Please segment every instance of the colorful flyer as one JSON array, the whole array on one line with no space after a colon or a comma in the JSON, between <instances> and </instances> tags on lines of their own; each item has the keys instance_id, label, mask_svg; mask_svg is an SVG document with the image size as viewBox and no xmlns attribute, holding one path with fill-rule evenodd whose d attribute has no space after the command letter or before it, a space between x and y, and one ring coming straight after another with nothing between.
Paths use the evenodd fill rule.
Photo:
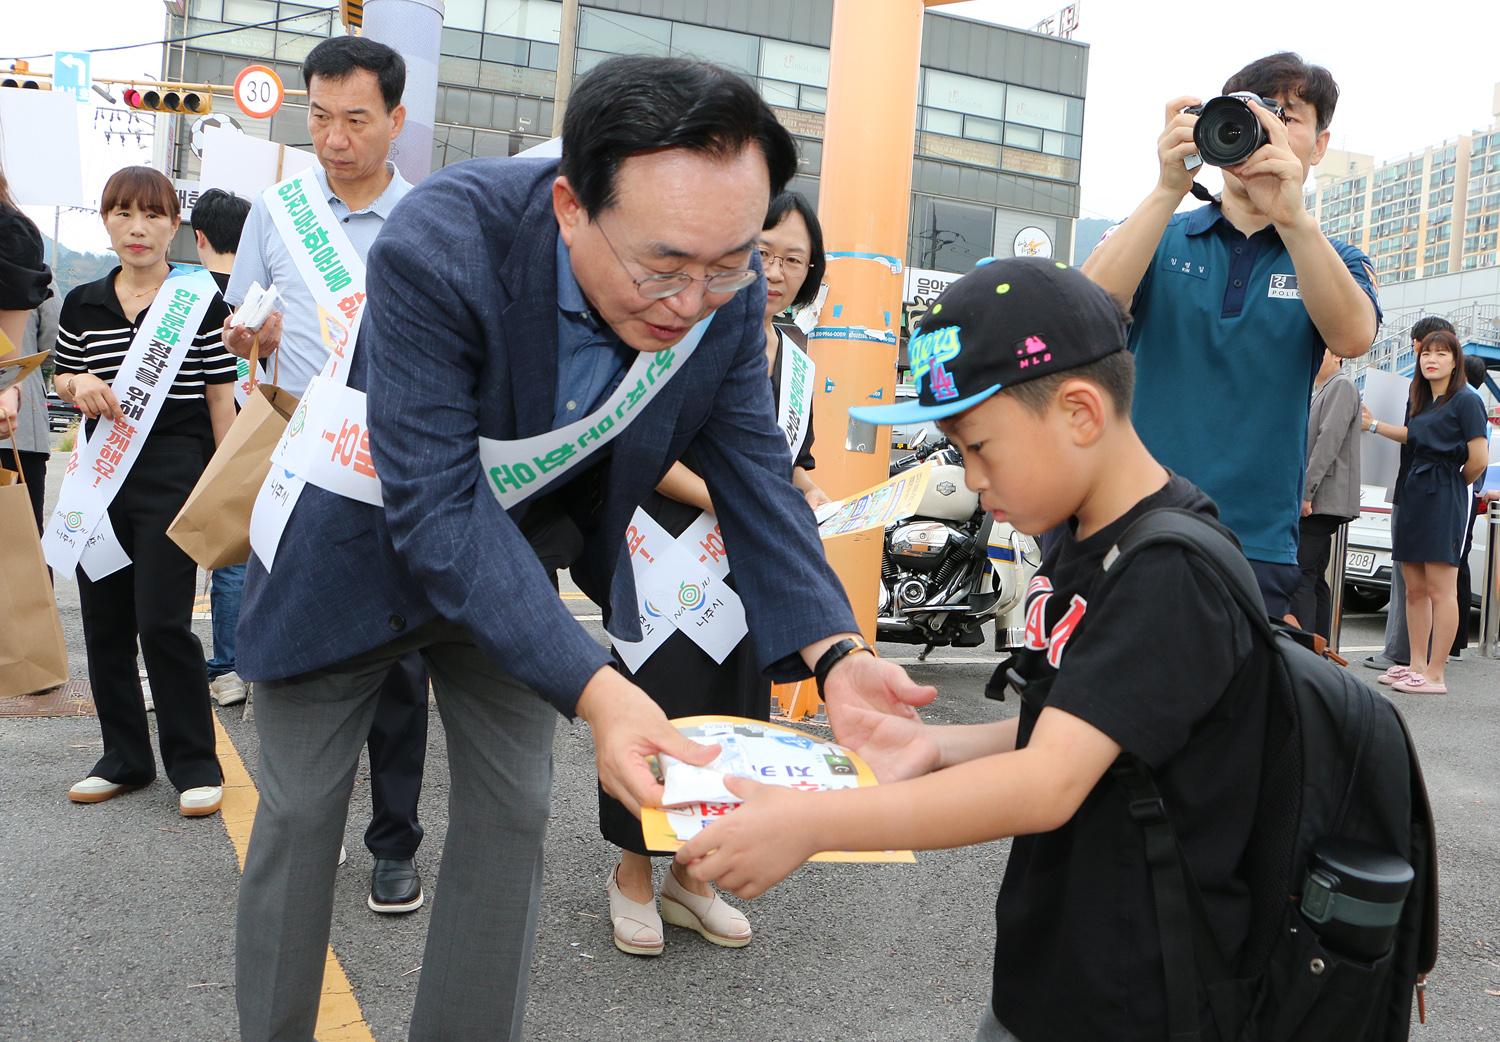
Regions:
<instances>
[{"instance_id":1,"label":"colorful flyer","mask_svg":"<svg viewBox=\"0 0 1500 1042\"><path fill-rule=\"evenodd\" d=\"M830 515L820 516L819 533L823 539L876 528L882 528L915 512L931 477L935 463L930 461L838 503L825 506L824 511L836 507Z\"/></svg>"},{"instance_id":2,"label":"colorful flyer","mask_svg":"<svg viewBox=\"0 0 1500 1042\"><path fill-rule=\"evenodd\" d=\"M665 791L664 808L643 808L641 821L648 850L675 851L705 827L733 811L740 801L724 787L724 777L733 775L807 791L820 791L876 785L876 777L863 760L850 750L789 727L733 716L694 716L671 721L682 734L700 743L721 745L721 753L712 763L701 769L664 755L662 762ZM916 863L912 851L829 852L816 854L809 860L833 862L885 862Z\"/></svg>"},{"instance_id":3,"label":"colorful flyer","mask_svg":"<svg viewBox=\"0 0 1500 1042\"><path fill-rule=\"evenodd\" d=\"M48 352L44 351L27 356L12 359L0 364L0 394L8 390L20 382L47 359ZM4 350L10 346L10 342L0 332L0 350Z\"/></svg>"}]
</instances>

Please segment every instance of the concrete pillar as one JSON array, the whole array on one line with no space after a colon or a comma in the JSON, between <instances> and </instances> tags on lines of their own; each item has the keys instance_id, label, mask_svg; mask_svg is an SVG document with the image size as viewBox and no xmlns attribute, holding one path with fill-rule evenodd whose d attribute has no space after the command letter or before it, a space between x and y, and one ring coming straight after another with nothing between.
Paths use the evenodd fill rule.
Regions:
<instances>
[{"instance_id":1,"label":"concrete pillar","mask_svg":"<svg viewBox=\"0 0 1500 1042\"><path fill-rule=\"evenodd\" d=\"M415 185L431 172L439 53L444 12L444 0L365 0L361 35L392 47L406 60L407 74L403 103L407 109L405 126L391 148L390 157L406 180Z\"/></svg>"}]
</instances>

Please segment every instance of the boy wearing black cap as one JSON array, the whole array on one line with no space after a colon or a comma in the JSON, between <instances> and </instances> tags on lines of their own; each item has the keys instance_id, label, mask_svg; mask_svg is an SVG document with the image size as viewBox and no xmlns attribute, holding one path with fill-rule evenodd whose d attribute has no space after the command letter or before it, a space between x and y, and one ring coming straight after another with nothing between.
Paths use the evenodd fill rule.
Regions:
<instances>
[{"instance_id":1,"label":"boy wearing black cap","mask_svg":"<svg viewBox=\"0 0 1500 1042\"><path fill-rule=\"evenodd\" d=\"M1112 297L1077 271L1047 260L1014 257L985 264L951 286L923 319L909 351L921 394L913 404L851 410L859 419L883 424L934 418L964 454L967 484L996 517L1031 535L1068 523L1028 588L1025 648L1011 667L1025 681L1019 717L988 724L943 727L873 713L844 723L869 728L863 753L883 780L910 779L881 787L809 794L730 778L744 805L693 839L677 855L695 875L748 898L764 892L817 851L949 848L1016 836L996 908L998 933L992 1005L979 1029L979 1040L1157 1042L1168 1035L1159 937L1142 833L1131 817L1127 792L1108 772L1122 752L1137 755L1153 770L1227 962L1235 965L1252 913L1241 869L1255 808L1265 716L1260 683L1235 684L1244 697L1222 698L1241 669L1253 669L1250 625L1218 580L1176 546L1143 549L1095 607L1088 603L1092 584L1115 542L1135 519L1155 508L1180 507L1218 518L1213 502L1192 484L1162 467L1144 447L1129 421L1133 375L1123 319Z\"/></svg>"}]
</instances>

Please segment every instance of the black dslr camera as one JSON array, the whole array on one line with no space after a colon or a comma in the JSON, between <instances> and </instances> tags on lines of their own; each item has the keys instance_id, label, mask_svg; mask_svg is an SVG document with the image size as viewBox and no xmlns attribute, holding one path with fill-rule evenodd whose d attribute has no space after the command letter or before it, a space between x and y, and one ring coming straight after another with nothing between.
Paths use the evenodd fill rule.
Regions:
<instances>
[{"instance_id":1,"label":"black dslr camera","mask_svg":"<svg viewBox=\"0 0 1500 1042\"><path fill-rule=\"evenodd\" d=\"M1203 163L1219 167L1228 167L1242 163L1269 140L1264 128L1251 107L1252 102L1258 103L1284 122L1288 120L1283 107L1273 99L1258 97L1250 92L1237 92L1212 99L1203 105L1188 107L1183 111L1200 116L1194 128L1194 141L1199 153L1187 157L1183 163L1190 171Z\"/></svg>"}]
</instances>

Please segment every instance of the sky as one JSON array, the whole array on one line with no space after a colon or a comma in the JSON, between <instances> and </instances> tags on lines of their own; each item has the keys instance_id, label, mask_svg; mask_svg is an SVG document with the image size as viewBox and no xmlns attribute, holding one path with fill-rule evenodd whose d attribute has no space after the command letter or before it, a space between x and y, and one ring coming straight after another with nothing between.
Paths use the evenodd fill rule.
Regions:
<instances>
[{"instance_id":1,"label":"sky","mask_svg":"<svg viewBox=\"0 0 1500 1042\"><path fill-rule=\"evenodd\" d=\"M1186 94L1213 97L1230 74L1253 59L1280 50L1293 50L1331 70L1343 93L1332 126L1331 146L1387 160L1492 124L1495 84L1500 81L1500 3L1465 0L1428 0L1420 4L1351 4L1344 0L1306 0L1290 5L1190 4L1160 0L1082 0L1075 40L1091 45L1081 173L1081 216L1124 219L1154 186L1158 171L1154 150L1169 99ZM2 44L13 56L98 48L159 38L165 25L162 0L8 0ZM944 12L1025 29L1057 11L1062 0L968 0L946 5ZM89 134L83 163L86 191L96 193L110 171L132 162L150 162L150 150L114 139L108 146ZM94 53L94 75L124 77L159 72L159 47ZM76 249L104 249L108 244L95 214L63 213L62 241ZM49 209L29 211L50 236L54 214ZM1210 170L1199 179L1217 191L1216 175ZM33 63L33 69L50 70L50 58Z\"/></svg>"}]
</instances>

